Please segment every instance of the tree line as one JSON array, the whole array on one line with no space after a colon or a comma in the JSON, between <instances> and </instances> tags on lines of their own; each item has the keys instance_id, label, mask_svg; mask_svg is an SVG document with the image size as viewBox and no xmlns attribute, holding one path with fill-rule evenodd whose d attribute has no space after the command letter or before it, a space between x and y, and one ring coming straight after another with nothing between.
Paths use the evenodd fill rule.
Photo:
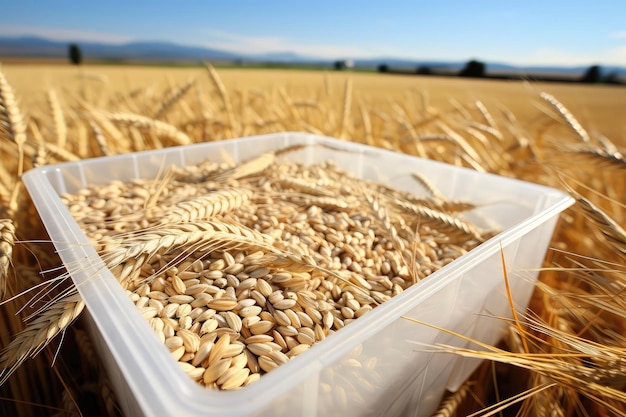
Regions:
<instances>
[{"instance_id":1,"label":"tree line","mask_svg":"<svg viewBox=\"0 0 626 417\"><path fill-rule=\"evenodd\" d=\"M599 65L593 65L588 68L581 77L575 78L556 75L550 75L490 74L487 71L487 65L483 62L476 60L469 60L461 70L457 72L453 72L432 68L428 66L418 66L414 71L390 68L387 64L381 64L377 67L377 71L381 73L406 74L426 75L455 76L471 78L506 79L531 79L537 81L547 81L578 82L592 84L596 83L617 84L625 84L617 72L605 73Z\"/></svg>"},{"instance_id":2,"label":"tree line","mask_svg":"<svg viewBox=\"0 0 626 417\"><path fill-rule=\"evenodd\" d=\"M413 73L419 75L448 75L471 78L512 79L519 79L523 76L513 74L495 75L487 73L487 67L485 63L477 60L470 60L465 65L458 73L454 74L442 72L428 66L418 66ZM619 84L624 84L617 73L603 74L601 67L597 65L593 65L587 69L583 76L578 79L567 79L556 76L549 77L545 76L525 76L522 78L530 78L537 81L558 81L579 82L591 84L596 83ZM81 65L83 58L82 51L77 44L73 43L69 45L68 53L70 62L75 65ZM392 70L388 65L383 63L377 67L377 71L381 73L395 73L408 74L412 72L405 70ZM335 61L334 66L334 70L344 70L353 66L347 65L347 61Z\"/></svg>"}]
</instances>

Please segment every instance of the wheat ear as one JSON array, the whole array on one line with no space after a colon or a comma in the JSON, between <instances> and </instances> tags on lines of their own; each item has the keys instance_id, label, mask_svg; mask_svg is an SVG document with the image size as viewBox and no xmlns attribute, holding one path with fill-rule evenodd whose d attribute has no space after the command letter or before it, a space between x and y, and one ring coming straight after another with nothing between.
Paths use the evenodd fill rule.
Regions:
<instances>
[{"instance_id":1,"label":"wheat ear","mask_svg":"<svg viewBox=\"0 0 626 417\"><path fill-rule=\"evenodd\" d=\"M365 143L369 145L374 145L374 141L373 139L371 117L370 119L369 111L364 104L360 98L358 101L360 113L362 121L363 126Z\"/></svg>"},{"instance_id":2,"label":"wheat ear","mask_svg":"<svg viewBox=\"0 0 626 417\"><path fill-rule=\"evenodd\" d=\"M613 153L609 153L599 149L582 149L572 151L577 155L592 160L595 164L593 165L596 170L601 167L621 169L626 169L626 159L618 152Z\"/></svg>"},{"instance_id":3,"label":"wheat ear","mask_svg":"<svg viewBox=\"0 0 626 417\"><path fill-rule=\"evenodd\" d=\"M0 219L0 300L4 299L4 297L6 290L8 274L12 259L13 246L15 242L15 226L12 219Z\"/></svg>"},{"instance_id":4,"label":"wheat ear","mask_svg":"<svg viewBox=\"0 0 626 417\"><path fill-rule=\"evenodd\" d=\"M15 143L20 151L22 160L23 160L23 146L26 141L26 125L25 120L17 104L13 91L4 74L0 70L0 132L4 134L7 138ZM23 164L18 164L18 178L22 174Z\"/></svg>"},{"instance_id":5,"label":"wheat ear","mask_svg":"<svg viewBox=\"0 0 626 417\"><path fill-rule=\"evenodd\" d=\"M114 113L106 113L105 115L107 119L118 124L135 127L142 130L148 130L157 136L161 136L170 139L178 145L186 145L192 143L191 139L183 132L178 129L174 126L168 123L132 113L122 113L116 112Z\"/></svg>"},{"instance_id":6,"label":"wheat ear","mask_svg":"<svg viewBox=\"0 0 626 417\"><path fill-rule=\"evenodd\" d=\"M140 234L121 234L107 241L100 252L109 270L129 259L134 258L142 254L148 254L149 257L162 250L168 250L173 248L192 247L196 249L207 248L216 243L229 247L243 247L265 250L272 247L273 241L271 237L241 225L222 222L191 222L154 228L147 232Z\"/></svg>"},{"instance_id":7,"label":"wheat ear","mask_svg":"<svg viewBox=\"0 0 626 417\"><path fill-rule=\"evenodd\" d=\"M583 211L584 216L593 222L597 226L599 230L605 237L610 245L620 253L626 256L626 231L614 220L602 210L590 201L574 192L570 192L572 194Z\"/></svg>"},{"instance_id":8,"label":"wheat ear","mask_svg":"<svg viewBox=\"0 0 626 417\"><path fill-rule=\"evenodd\" d=\"M269 167L276 159L276 153L270 152L268 153L264 153L237 166L228 170L208 176L207 180L223 181L230 179L238 179L249 176L259 174Z\"/></svg>"},{"instance_id":9,"label":"wheat ear","mask_svg":"<svg viewBox=\"0 0 626 417\"><path fill-rule=\"evenodd\" d=\"M27 139L26 132L26 122L17 104L13 91L4 74L0 70L0 132L16 144L18 149L17 178L20 179L24 168L24 145ZM15 181L9 205L12 211L16 212L20 181Z\"/></svg>"},{"instance_id":10,"label":"wheat ear","mask_svg":"<svg viewBox=\"0 0 626 417\"><path fill-rule=\"evenodd\" d=\"M441 193L437 187L424 175L420 173L412 173L412 178L417 181L419 185L421 185L424 190L428 192L433 199L438 200L446 200L445 196Z\"/></svg>"},{"instance_id":11,"label":"wheat ear","mask_svg":"<svg viewBox=\"0 0 626 417\"><path fill-rule=\"evenodd\" d=\"M458 232L482 242L483 238L478 230L470 224L458 218L437 210L400 200L394 200L393 203L402 210L418 217L418 221L423 225L430 224L437 224L438 226L451 232Z\"/></svg>"},{"instance_id":12,"label":"wheat ear","mask_svg":"<svg viewBox=\"0 0 626 417\"><path fill-rule=\"evenodd\" d=\"M17 334L7 347L0 353L0 366L3 370L0 373L0 385L4 384L13 372L29 357L33 357L42 349L57 335L64 330L77 318L84 308L84 303L78 293L73 293L51 303L49 307L28 324L26 328Z\"/></svg>"},{"instance_id":13,"label":"wheat ear","mask_svg":"<svg viewBox=\"0 0 626 417\"><path fill-rule=\"evenodd\" d=\"M388 210L379 202L378 198L371 193L361 189L361 193L364 197L369 206L369 208L374 217L382 227L383 231L388 235L387 237L392 244L396 247L398 251L402 252L406 246L404 241L400 239L396 228L392 222Z\"/></svg>"},{"instance_id":14,"label":"wheat ear","mask_svg":"<svg viewBox=\"0 0 626 417\"><path fill-rule=\"evenodd\" d=\"M340 127L339 125L338 137L342 139L347 139L348 122L350 115L352 104L352 83L351 79L347 79L345 83L344 96Z\"/></svg>"},{"instance_id":15,"label":"wheat ear","mask_svg":"<svg viewBox=\"0 0 626 417\"><path fill-rule=\"evenodd\" d=\"M457 415L457 411L460 405L465 399L471 388L474 382L470 380L468 380L455 392L447 396L441 403L439 407L431 417L451 417Z\"/></svg>"},{"instance_id":16,"label":"wheat ear","mask_svg":"<svg viewBox=\"0 0 626 417\"><path fill-rule=\"evenodd\" d=\"M281 178L276 181L276 183L282 190L289 189L293 190L300 193L307 194L311 196L319 196L330 197L336 194L333 192L318 186L314 183L310 183L306 181L300 179L294 178Z\"/></svg>"},{"instance_id":17,"label":"wheat ear","mask_svg":"<svg viewBox=\"0 0 626 417\"><path fill-rule=\"evenodd\" d=\"M195 83L195 79L191 79L185 84L177 89L171 94L167 97L159 108L155 113L153 117L155 119L159 119L163 117L173 106L175 104L188 92Z\"/></svg>"},{"instance_id":18,"label":"wheat ear","mask_svg":"<svg viewBox=\"0 0 626 417\"><path fill-rule=\"evenodd\" d=\"M48 102L51 112L54 123L54 127L55 133L57 137L57 145L62 148L66 146L67 140L67 125L62 107L61 106L58 96L55 90L49 90L48 95Z\"/></svg>"},{"instance_id":19,"label":"wheat ear","mask_svg":"<svg viewBox=\"0 0 626 417\"><path fill-rule=\"evenodd\" d=\"M228 213L246 204L250 199L252 195L251 191L243 188L229 188L177 203L163 209L165 215L159 218L161 224L169 224L181 222L192 222L211 219L209 218Z\"/></svg>"},{"instance_id":20,"label":"wheat ear","mask_svg":"<svg viewBox=\"0 0 626 417\"><path fill-rule=\"evenodd\" d=\"M495 120L482 101L478 100L475 103L476 107L479 111L483 117L483 118L487 123L489 127L496 131L498 131L497 125L495 121Z\"/></svg>"},{"instance_id":21,"label":"wheat ear","mask_svg":"<svg viewBox=\"0 0 626 417\"><path fill-rule=\"evenodd\" d=\"M106 156L110 155L107 144L105 136L103 132L99 126L94 121L90 119L89 121L89 125L92 131L94 139L100 152L101 156Z\"/></svg>"},{"instance_id":22,"label":"wheat ear","mask_svg":"<svg viewBox=\"0 0 626 417\"><path fill-rule=\"evenodd\" d=\"M232 107L230 99L226 89L222 81L214 67L210 64L207 63L206 66L212 81L215 87L218 91L223 102L226 115L228 123L229 136L232 136L233 132L234 124L235 120L234 119Z\"/></svg>"},{"instance_id":23,"label":"wheat ear","mask_svg":"<svg viewBox=\"0 0 626 417\"><path fill-rule=\"evenodd\" d=\"M64 161L80 161L81 157L68 150L64 148L60 147L54 143L49 142L45 145L48 152L58 157Z\"/></svg>"},{"instance_id":24,"label":"wheat ear","mask_svg":"<svg viewBox=\"0 0 626 417\"><path fill-rule=\"evenodd\" d=\"M418 135L417 140L421 142L434 141L442 141L451 143L461 148L464 153L461 155L466 157L465 160L471 167L480 172L486 172L486 171L479 162L481 158L477 152L469 144L466 140L446 125L437 121L437 125L441 127L447 134L422 134Z\"/></svg>"},{"instance_id":25,"label":"wheat ear","mask_svg":"<svg viewBox=\"0 0 626 417\"><path fill-rule=\"evenodd\" d=\"M586 143L590 143L590 137L588 133L582 126L568 109L559 101L553 96L545 92L541 92L540 97L552 106L563 118L572 129L573 131L577 133L581 140Z\"/></svg>"}]
</instances>

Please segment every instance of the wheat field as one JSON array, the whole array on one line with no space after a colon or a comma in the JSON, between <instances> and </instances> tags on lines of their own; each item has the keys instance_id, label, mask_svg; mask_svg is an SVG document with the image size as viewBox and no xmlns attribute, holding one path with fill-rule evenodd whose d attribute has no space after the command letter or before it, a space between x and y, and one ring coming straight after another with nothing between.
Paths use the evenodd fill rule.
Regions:
<instances>
[{"instance_id":1,"label":"wheat field","mask_svg":"<svg viewBox=\"0 0 626 417\"><path fill-rule=\"evenodd\" d=\"M332 136L560 188L570 193L578 202L562 216L529 308L510 327L509 336L497 347L486 347L482 351L454 350L455 354L489 359L459 391L447 397L437 415L489 415L508 405L507 415L550 415L561 416L626 415L626 338L626 301L625 160L626 125L618 116L626 110L623 88L598 85L550 84L362 73L240 69L135 67L5 65L0 68L0 275L3 292L0 370L0 409L3 415L116 415L120 413L102 367L81 324L81 299L64 300L68 303L30 304L30 299L48 300L54 293L21 292L59 274L60 262L18 177L33 166L177 145L284 131L304 131ZM45 319L55 314L62 318L51 323Z\"/></svg>"}]
</instances>

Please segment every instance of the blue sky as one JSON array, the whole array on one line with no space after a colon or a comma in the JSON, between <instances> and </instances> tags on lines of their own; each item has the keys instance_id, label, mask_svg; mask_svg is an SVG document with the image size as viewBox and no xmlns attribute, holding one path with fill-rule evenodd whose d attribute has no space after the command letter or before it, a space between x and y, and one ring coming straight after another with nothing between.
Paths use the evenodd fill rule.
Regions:
<instances>
[{"instance_id":1,"label":"blue sky","mask_svg":"<svg viewBox=\"0 0 626 417\"><path fill-rule=\"evenodd\" d=\"M0 36L38 35L65 41L97 41L117 43L139 40L154 40L209 47L244 53L282 52L289 51L309 56L328 58L394 57L427 60L449 60L464 61L470 58L523 65L582 65L597 64L626 66L626 1L588 0L465 1L459 0L427 1L318 1L314 2L286 1L118 1L46 1L15 0L3 6L0 16Z\"/></svg>"}]
</instances>

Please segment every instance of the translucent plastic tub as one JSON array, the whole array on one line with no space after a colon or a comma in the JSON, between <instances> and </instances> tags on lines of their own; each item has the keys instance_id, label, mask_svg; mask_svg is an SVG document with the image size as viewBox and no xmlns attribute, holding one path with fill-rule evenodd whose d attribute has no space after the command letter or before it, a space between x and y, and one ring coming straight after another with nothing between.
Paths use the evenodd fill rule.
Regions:
<instances>
[{"instance_id":1,"label":"translucent plastic tub","mask_svg":"<svg viewBox=\"0 0 626 417\"><path fill-rule=\"evenodd\" d=\"M460 346L466 343L447 334L406 320L401 316L407 316L494 344L502 337L502 322L487 316L511 316L505 292L501 260L501 248L505 257L514 300L519 309L526 306L560 212L574 201L558 190L343 141L300 133L284 133L263 136L171 148L41 167L27 172L23 178L48 232L86 303L93 336L123 412L128 416L343 416L429 416L437 406L446 388L456 390L479 363L448 355L417 352L425 344L444 343ZM421 189L409 175L415 172L423 173L447 198L470 201L480 206L465 217L482 228L503 230L499 234L282 366L243 389L229 392L205 389L193 381L183 372L108 270L59 198L63 192L73 193L91 184L106 184L113 180L126 181L135 178L153 178L167 165L189 166L207 159L219 161L228 156L236 161L245 160L264 152L292 145L324 143L330 147L310 146L282 157L295 161L309 163L333 160L338 167L351 171L358 176L419 194Z\"/></svg>"}]
</instances>

